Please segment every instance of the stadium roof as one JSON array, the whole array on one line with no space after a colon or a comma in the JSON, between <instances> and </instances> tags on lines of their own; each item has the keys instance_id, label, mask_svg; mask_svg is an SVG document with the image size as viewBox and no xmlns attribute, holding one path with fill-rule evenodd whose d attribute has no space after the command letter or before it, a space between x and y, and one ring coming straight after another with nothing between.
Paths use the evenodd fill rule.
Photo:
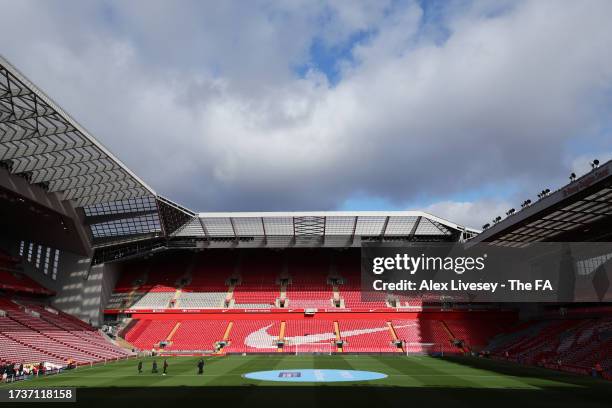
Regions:
<instances>
[{"instance_id":1,"label":"stadium roof","mask_svg":"<svg viewBox=\"0 0 612 408\"><path fill-rule=\"evenodd\" d=\"M500 222L485 230L469 242L490 242L502 246L522 247L527 246L530 242L547 241L578 241L610 239L612 235L612 230L609 226L612 222L612 160L596 168L552 193L546 195L538 201L509 216Z\"/></svg>"},{"instance_id":2,"label":"stadium roof","mask_svg":"<svg viewBox=\"0 0 612 408\"><path fill-rule=\"evenodd\" d=\"M288 246L352 246L369 239L465 239L479 232L418 211L388 212L203 213L197 214L159 195L125 166L80 125L6 60L0 56L0 162L11 174L24 177L31 185L37 185L50 194L55 194L81 211L83 222L91 233L92 248L113 252L114 256L125 251L115 249L121 246L138 251L169 245L161 242L170 240L203 244L209 247L234 245L283 247Z\"/></svg>"},{"instance_id":3,"label":"stadium roof","mask_svg":"<svg viewBox=\"0 0 612 408\"><path fill-rule=\"evenodd\" d=\"M230 213L201 213L174 233L174 237L200 237L210 240L234 240L251 241L260 245L278 246L309 245L351 246L357 242L356 237L364 237L385 239L390 238L436 237L453 236L463 233L472 236L478 232L420 211L378 212L360 212L252 212Z\"/></svg>"},{"instance_id":4,"label":"stadium roof","mask_svg":"<svg viewBox=\"0 0 612 408\"><path fill-rule=\"evenodd\" d=\"M154 190L132 172L80 125L6 60L0 56L0 162L11 174L23 176L30 184L42 187L46 192L59 194L62 200L69 200L75 208L82 208L85 223L90 228L93 247L110 241L139 239L155 236L168 235L190 218L193 213L157 195Z\"/></svg>"},{"instance_id":5,"label":"stadium roof","mask_svg":"<svg viewBox=\"0 0 612 408\"><path fill-rule=\"evenodd\" d=\"M48 192L60 192L65 199L71 200L78 207L131 198L155 195L155 192L98 142L81 126L0 55L0 161L8 163L10 172L14 174L25 174L31 183L44 184Z\"/></svg>"}]
</instances>

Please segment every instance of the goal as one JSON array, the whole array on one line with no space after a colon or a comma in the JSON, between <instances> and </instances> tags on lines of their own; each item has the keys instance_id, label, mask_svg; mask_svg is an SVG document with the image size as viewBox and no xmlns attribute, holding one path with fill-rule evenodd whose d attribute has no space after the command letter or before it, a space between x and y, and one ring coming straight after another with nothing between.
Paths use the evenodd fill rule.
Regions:
<instances>
[{"instance_id":1,"label":"goal","mask_svg":"<svg viewBox=\"0 0 612 408\"><path fill-rule=\"evenodd\" d=\"M404 349L407 356L422 355L427 355L442 356L444 355L442 346L434 343L410 342L403 342Z\"/></svg>"},{"instance_id":2,"label":"goal","mask_svg":"<svg viewBox=\"0 0 612 408\"><path fill-rule=\"evenodd\" d=\"M295 349L295 355L302 355L306 354L315 355L330 355L333 353L335 345L332 341L328 343L318 343L296 344L294 345Z\"/></svg>"}]
</instances>

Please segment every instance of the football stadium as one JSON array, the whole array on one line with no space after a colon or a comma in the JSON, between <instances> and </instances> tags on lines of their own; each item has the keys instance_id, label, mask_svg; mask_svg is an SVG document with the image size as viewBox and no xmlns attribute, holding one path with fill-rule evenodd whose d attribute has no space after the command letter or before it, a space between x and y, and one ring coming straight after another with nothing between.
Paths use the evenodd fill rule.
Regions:
<instances>
[{"instance_id":1,"label":"football stadium","mask_svg":"<svg viewBox=\"0 0 612 408\"><path fill-rule=\"evenodd\" d=\"M332 407L612 407L612 62L612 2L394 0L390 1L272 1L0 0L0 407L43 402L89 406Z\"/></svg>"},{"instance_id":2,"label":"football stadium","mask_svg":"<svg viewBox=\"0 0 612 408\"><path fill-rule=\"evenodd\" d=\"M606 242L612 239L612 162L593 161L591 170L553 191L548 190L478 231L421 211L289 212L248 212L198 213L159 195L5 59L0 60L0 223L0 358L3 390L76 388L78 402L110 406L128 401L164 404L218 400L235 407L267 404L316 405L344 401L351 406L391 406L409 403L462 406L489 405L608 406L612 397L612 309L611 302L612 251L574 262L593 285L597 301L551 302L473 302L469 298L385 293L376 299L363 295L361 247L369 243L402 245L440 243L525 247L541 242Z\"/></svg>"}]
</instances>

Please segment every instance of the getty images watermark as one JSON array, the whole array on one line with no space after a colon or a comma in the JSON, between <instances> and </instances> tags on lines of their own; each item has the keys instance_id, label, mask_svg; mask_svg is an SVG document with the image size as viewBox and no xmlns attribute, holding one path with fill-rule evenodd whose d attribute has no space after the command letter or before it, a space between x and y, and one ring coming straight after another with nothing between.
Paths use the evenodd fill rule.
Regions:
<instances>
[{"instance_id":1,"label":"getty images watermark","mask_svg":"<svg viewBox=\"0 0 612 408\"><path fill-rule=\"evenodd\" d=\"M362 246L362 300L400 302L404 299L416 297L434 302L442 301L467 302L600 302L612 300L612 295L609 290L612 279L612 243L533 243L526 246L496 246L488 244L424 243L407 244L367 243Z\"/></svg>"}]
</instances>

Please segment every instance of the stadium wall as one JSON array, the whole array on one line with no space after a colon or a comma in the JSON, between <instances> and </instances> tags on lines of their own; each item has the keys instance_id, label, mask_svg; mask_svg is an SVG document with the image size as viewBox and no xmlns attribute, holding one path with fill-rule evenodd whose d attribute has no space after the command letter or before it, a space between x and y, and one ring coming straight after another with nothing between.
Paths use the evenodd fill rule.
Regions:
<instances>
[{"instance_id":1,"label":"stadium wall","mask_svg":"<svg viewBox=\"0 0 612 408\"><path fill-rule=\"evenodd\" d=\"M29 213L25 211L18 211L18 214L10 214L6 221L19 220L19 225L11 225L9 231L0 231L0 234L10 233L10 238L16 241L22 240L28 240L64 250L91 256L93 252L91 248L88 229L83 223L82 210L74 208L69 200L63 200L60 194L48 192L36 185L29 184L25 178L11 174L5 169L0 167L0 188L25 201L20 208L25 209L31 204L39 208L44 208L49 217L41 217L36 213ZM58 221L63 218L67 229L62 229Z\"/></svg>"},{"instance_id":2,"label":"stadium wall","mask_svg":"<svg viewBox=\"0 0 612 408\"><path fill-rule=\"evenodd\" d=\"M53 291L57 291L57 282L53 280L50 276L45 275L25 261L22 265L23 267L22 273L27 276L44 287ZM15 257L19 257L19 242L7 236L0 236L0 248L5 250L11 255Z\"/></svg>"},{"instance_id":3,"label":"stadium wall","mask_svg":"<svg viewBox=\"0 0 612 408\"><path fill-rule=\"evenodd\" d=\"M62 254L60 274L58 276L56 295L52 301L53 306L65 312L73 315L94 326L101 326L103 319L103 307L108 300L118 278L118 271L114 264L108 264L96 265L90 269L90 259L66 252Z\"/></svg>"},{"instance_id":4,"label":"stadium wall","mask_svg":"<svg viewBox=\"0 0 612 408\"><path fill-rule=\"evenodd\" d=\"M505 311L448 311L414 312L331 312L317 313L311 316L306 316L302 313L290 312L282 312L272 313L262 312L252 313L227 310L214 313L189 314L175 313L134 313L130 316L134 319L161 320L276 320L320 320L329 321L338 320L389 320L393 319L420 320L454 320L471 319L505 321L515 322L517 318L516 312L511 310Z\"/></svg>"}]
</instances>

